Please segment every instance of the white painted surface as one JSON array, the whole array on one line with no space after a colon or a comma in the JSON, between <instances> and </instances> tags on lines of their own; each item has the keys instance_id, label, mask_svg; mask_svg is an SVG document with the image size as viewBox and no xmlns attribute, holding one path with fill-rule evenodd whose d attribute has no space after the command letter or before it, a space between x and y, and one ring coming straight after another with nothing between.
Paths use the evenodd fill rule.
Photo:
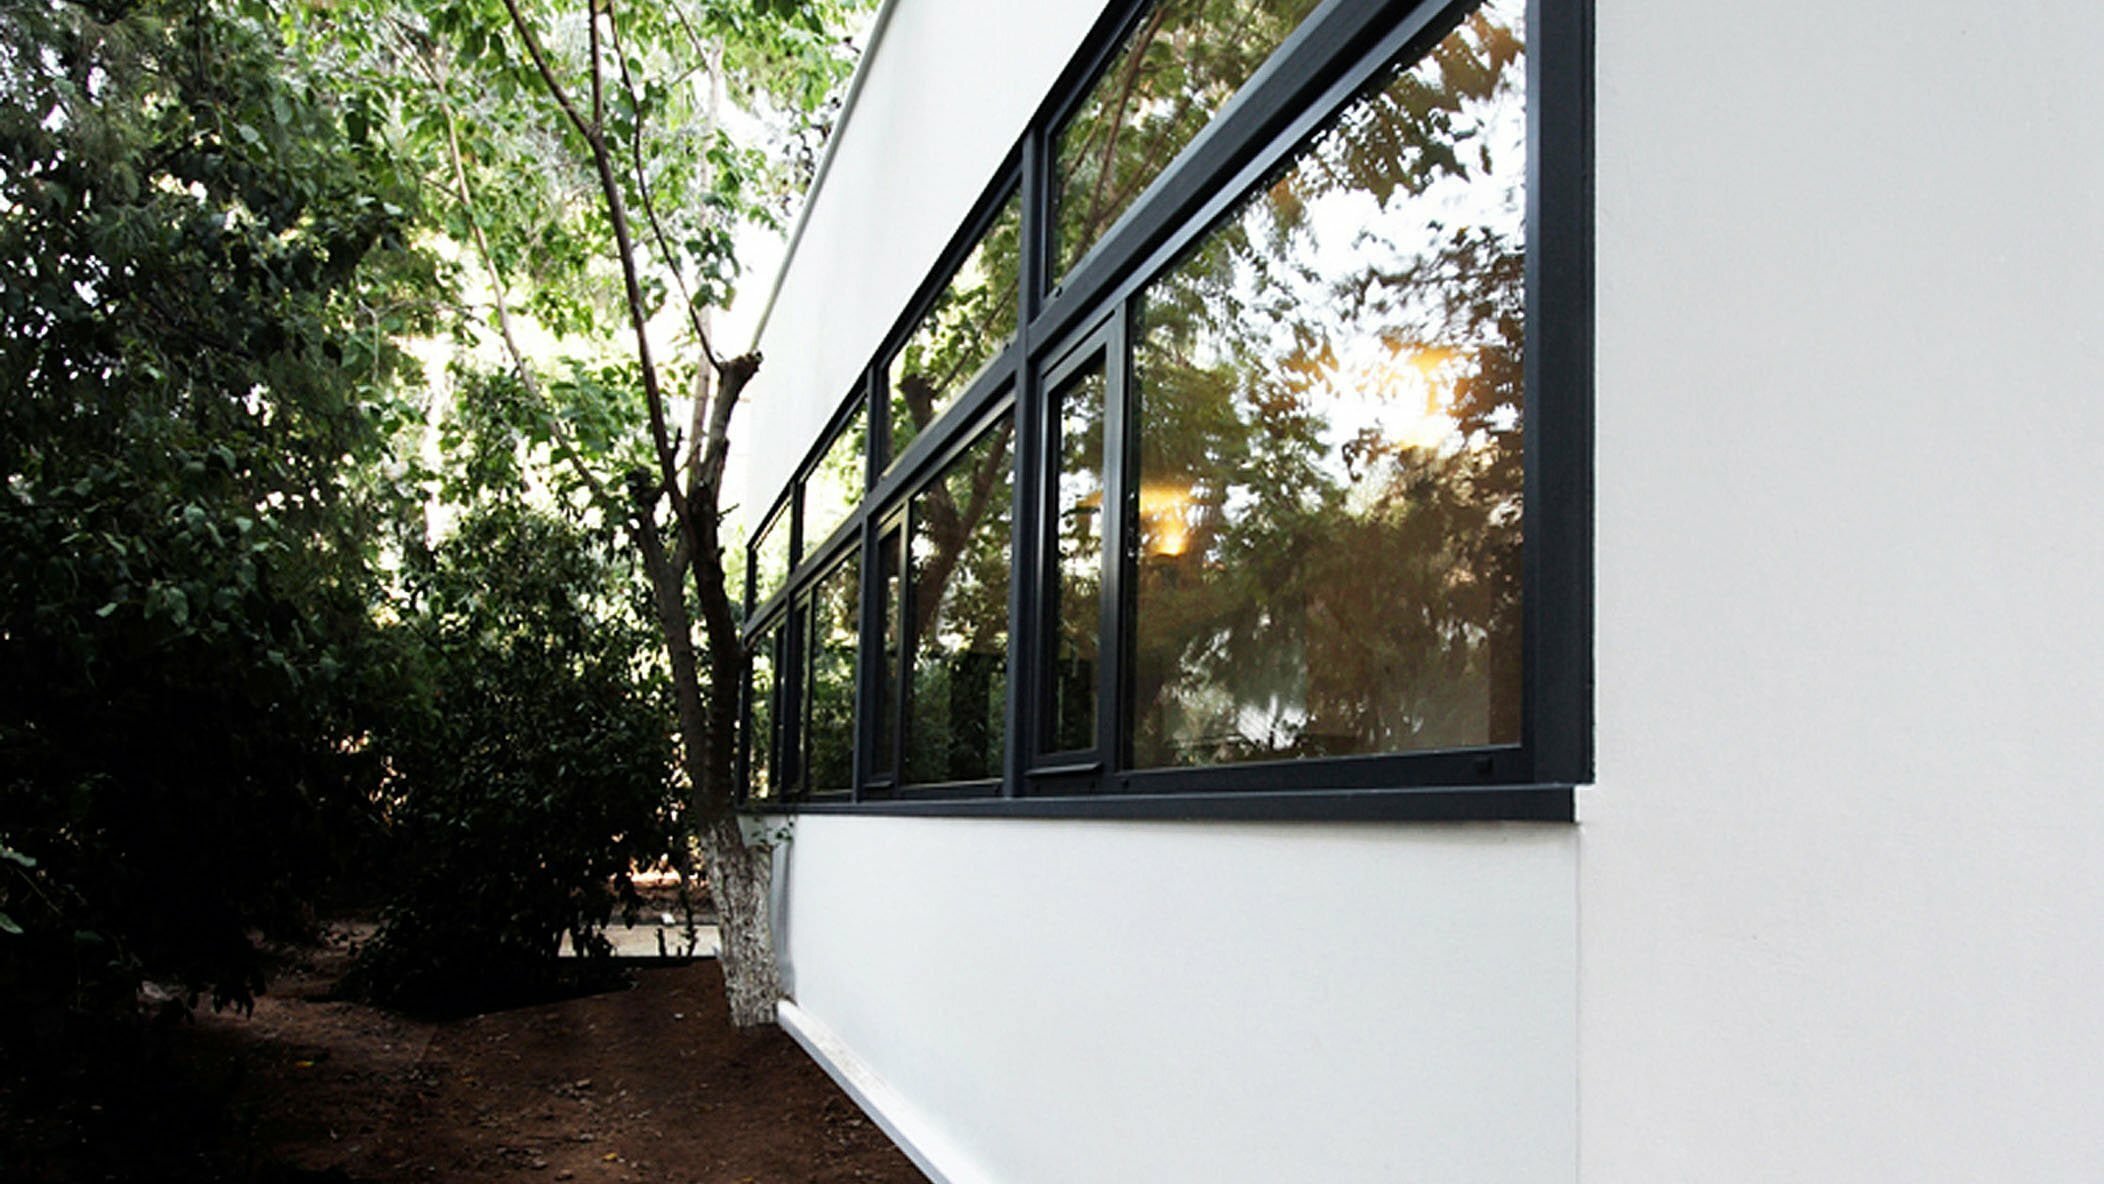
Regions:
<instances>
[{"instance_id":1,"label":"white painted surface","mask_svg":"<svg viewBox=\"0 0 2104 1184\"><path fill-rule=\"evenodd\" d=\"M1581 874L1583 1170L1584 1181L2091 1181L2104 1179L2104 783L2097 754L2104 685L2097 591L2104 582L2104 268L2104 7L2088 1L1733 4L1603 0L1598 4L1599 783L1584 807Z\"/></svg>"},{"instance_id":2,"label":"white painted surface","mask_svg":"<svg viewBox=\"0 0 2104 1184\"><path fill-rule=\"evenodd\" d=\"M867 365L985 186L991 182L1030 117L1101 8L1099 0L901 0L892 12L815 202L759 343L765 360L736 429L753 449L743 504L763 513Z\"/></svg>"},{"instance_id":3,"label":"white painted surface","mask_svg":"<svg viewBox=\"0 0 2104 1184\"><path fill-rule=\"evenodd\" d=\"M796 1002L913 1106L950 1153L943 1172L956 1182L1571 1181L1575 1164L1573 830L1555 826L1273 825L951 820L804 815L787 852L791 914L785 937L796 975Z\"/></svg>"},{"instance_id":4,"label":"white painted surface","mask_svg":"<svg viewBox=\"0 0 2104 1184\"><path fill-rule=\"evenodd\" d=\"M2104 584L2104 268L2104 7L2083 0L1759 5L1598 0L1599 787L1586 793L1583 828L1188 825L803 817L782 860L783 944L800 1010L912 1111L958 1181L1928 1181L2104 1179L2104 784L2095 755L2104 684L2096 589ZM1093 16L1097 4L903 0L770 323L758 401L743 427L764 457L751 501L770 498L897 315Z\"/></svg>"},{"instance_id":5,"label":"white painted surface","mask_svg":"<svg viewBox=\"0 0 2104 1184\"><path fill-rule=\"evenodd\" d=\"M804 816L778 858L779 935L798 1028L869 1100L950 1181L998 1184L1113 1182L1571 1181L1575 1168L1575 834L1569 827L1211 826ZM741 426L759 458L747 504L768 503L900 313L1098 13L1101 4L904 0L893 13L761 340L766 362Z\"/></svg>"}]
</instances>

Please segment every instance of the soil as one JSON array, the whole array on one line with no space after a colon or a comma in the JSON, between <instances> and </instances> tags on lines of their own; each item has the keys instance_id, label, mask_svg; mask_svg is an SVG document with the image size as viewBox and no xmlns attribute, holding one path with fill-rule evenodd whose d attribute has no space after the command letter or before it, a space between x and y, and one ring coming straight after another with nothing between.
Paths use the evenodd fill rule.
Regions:
<instances>
[{"instance_id":1,"label":"soil","mask_svg":"<svg viewBox=\"0 0 2104 1184\"><path fill-rule=\"evenodd\" d=\"M634 966L626 989L444 1021L418 1020L334 997L334 983L346 960L339 943L280 974L249 1016L203 1012L171 1033L161 1071L184 1082L183 1097L212 1099L209 1122L160 1123L149 1153L168 1169L179 1159L215 1165L205 1178L379 1184L447 1182L741 1184L923 1184L922 1175L783 1031L731 1029L715 961ZM1 1177L42 1181L156 1177L144 1155L134 1164L112 1161L101 1106L57 1107L56 1123L23 1124L26 1099L0 1092L1 1161L29 1152Z\"/></svg>"}]
</instances>

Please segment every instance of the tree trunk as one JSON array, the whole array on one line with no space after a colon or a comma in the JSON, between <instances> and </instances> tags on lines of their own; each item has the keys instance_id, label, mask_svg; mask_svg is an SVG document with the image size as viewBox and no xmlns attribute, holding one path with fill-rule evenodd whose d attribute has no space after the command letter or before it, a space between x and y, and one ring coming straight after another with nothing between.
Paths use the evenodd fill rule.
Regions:
<instances>
[{"instance_id":1,"label":"tree trunk","mask_svg":"<svg viewBox=\"0 0 2104 1184\"><path fill-rule=\"evenodd\" d=\"M705 616L713 625L709 658L710 694L703 695L701 671L681 568L666 552L650 509L655 497L645 476L632 483L638 505L631 531L641 549L668 654L680 725L682 760L689 782L689 823L702 847L706 875L719 918L719 959L734 1026L751 1027L775 1022L775 1005L781 996L780 978L774 955L770 916L771 850L746 846L736 815L733 750L743 664L725 600L709 612L711 592L724 597L721 563L692 560ZM710 528L699 535L713 546L716 533Z\"/></svg>"},{"instance_id":2,"label":"tree trunk","mask_svg":"<svg viewBox=\"0 0 2104 1184\"><path fill-rule=\"evenodd\" d=\"M747 846L736 818L727 814L703 821L698 828L706 864L709 887L720 917L719 964L723 971L731 1021L740 1028L774 1023L782 992L773 943L769 902L772 866L771 848Z\"/></svg>"}]
</instances>

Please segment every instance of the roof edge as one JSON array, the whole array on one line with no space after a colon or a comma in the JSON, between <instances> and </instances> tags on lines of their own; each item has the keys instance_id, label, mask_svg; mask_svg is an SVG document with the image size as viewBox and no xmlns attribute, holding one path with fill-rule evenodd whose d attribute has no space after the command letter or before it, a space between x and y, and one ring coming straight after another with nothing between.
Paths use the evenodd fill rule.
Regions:
<instances>
[{"instance_id":1,"label":"roof edge","mask_svg":"<svg viewBox=\"0 0 2104 1184\"><path fill-rule=\"evenodd\" d=\"M785 244L782 258L756 322L748 352L757 352L817 200L822 190L842 136L854 112L873 60L899 0L882 0L871 26L867 43L860 54L843 99L841 110L830 132L795 222Z\"/></svg>"}]
</instances>

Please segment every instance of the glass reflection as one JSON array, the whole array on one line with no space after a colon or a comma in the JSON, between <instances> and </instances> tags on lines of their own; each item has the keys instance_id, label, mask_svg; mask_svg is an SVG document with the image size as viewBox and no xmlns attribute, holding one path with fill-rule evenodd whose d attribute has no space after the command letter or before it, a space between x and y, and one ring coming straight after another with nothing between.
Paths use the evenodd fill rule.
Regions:
<instances>
[{"instance_id":1,"label":"glass reflection","mask_svg":"<svg viewBox=\"0 0 2104 1184\"><path fill-rule=\"evenodd\" d=\"M835 438L804 486L803 551L808 555L827 539L848 517L860 502L864 491L866 469L867 407L858 407L849 421Z\"/></svg>"},{"instance_id":2,"label":"glass reflection","mask_svg":"<svg viewBox=\"0 0 2104 1184\"><path fill-rule=\"evenodd\" d=\"M960 396L1014 336L1017 327L1018 255L1021 197L1013 194L887 367L890 423L887 465L901 455L914 439Z\"/></svg>"},{"instance_id":3,"label":"glass reflection","mask_svg":"<svg viewBox=\"0 0 2104 1184\"><path fill-rule=\"evenodd\" d=\"M896 769L896 706L903 618L901 577L903 565L903 533L893 528L884 535L879 545L878 592L878 610L881 615L882 653L875 703L875 741L871 774L873 778L894 776Z\"/></svg>"},{"instance_id":4,"label":"glass reflection","mask_svg":"<svg viewBox=\"0 0 2104 1184\"><path fill-rule=\"evenodd\" d=\"M747 797L754 800L770 799L776 796L777 789L774 759L776 736L776 709L775 646L780 629L773 628L760 635L754 643L748 682L749 723L747 761Z\"/></svg>"},{"instance_id":5,"label":"glass reflection","mask_svg":"<svg viewBox=\"0 0 2104 1184\"><path fill-rule=\"evenodd\" d=\"M1054 491L1053 547L1057 560L1046 619L1053 627L1049 668L1049 728L1043 747L1048 753L1094 748L1103 546L1103 420L1105 376L1101 357L1053 393L1056 437L1047 443L1049 454L1058 457Z\"/></svg>"},{"instance_id":6,"label":"glass reflection","mask_svg":"<svg viewBox=\"0 0 2104 1184\"><path fill-rule=\"evenodd\" d=\"M1318 0L1161 0L1143 15L1075 114L1058 130L1052 184L1053 210L1052 276L1063 277L1179 152L1203 129L1312 9Z\"/></svg>"},{"instance_id":7,"label":"glass reflection","mask_svg":"<svg viewBox=\"0 0 2104 1184\"><path fill-rule=\"evenodd\" d=\"M805 764L807 789L813 793L846 791L851 787L854 732L854 676L858 643L859 556L852 554L821 579L812 596L807 637L809 658L806 694Z\"/></svg>"},{"instance_id":8,"label":"glass reflection","mask_svg":"<svg viewBox=\"0 0 2104 1184\"><path fill-rule=\"evenodd\" d=\"M1148 289L1134 357L1141 438L1133 732L1134 762L1142 767L1513 743L1519 732L1525 119L1521 0L1496 0L1469 16L1422 60L1355 104Z\"/></svg>"},{"instance_id":9,"label":"glass reflection","mask_svg":"<svg viewBox=\"0 0 2104 1184\"><path fill-rule=\"evenodd\" d=\"M788 507L786 506L762 527L751 548L754 583L754 608L764 605L785 586L788 577L790 532Z\"/></svg>"},{"instance_id":10,"label":"glass reflection","mask_svg":"<svg viewBox=\"0 0 2104 1184\"><path fill-rule=\"evenodd\" d=\"M1012 424L1006 416L914 499L910 562L913 657L909 686L905 770L907 780L922 783L1000 778L1004 746L1013 473L1010 446Z\"/></svg>"}]
</instances>

